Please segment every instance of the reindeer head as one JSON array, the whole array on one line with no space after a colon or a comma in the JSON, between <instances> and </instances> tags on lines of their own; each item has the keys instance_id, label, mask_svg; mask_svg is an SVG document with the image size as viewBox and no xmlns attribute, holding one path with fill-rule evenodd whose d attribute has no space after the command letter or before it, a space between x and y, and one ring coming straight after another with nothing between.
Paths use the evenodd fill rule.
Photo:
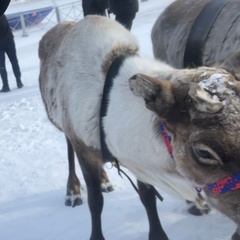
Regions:
<instances>
[{"instance_id":1,"label":"reindeer head","mask_svg":"<svg viewBox=\"0 0 240 240\"><path fill-rule=\"evenodd\" d=\"M187 70L175 70L169 75L168 80L155 78L140 74L133 76L129 81L132 92L137 96L143 98L148 109L155 112L159 118L164 124L173 137L173 148L175 161L179 172L191 181L197 186L203 187L210 200L214 206L237 223L238 227L240 226L240 179L238 183L233 179L234 184L238 185L226 192L222 192L222 185L217 183L226 182L236 176L240 175L240 83L235 80L234 76L221 69L201 67L203 68ZM211 186L215 186L219 188L212 191ZM234 237L240 236L237 232Z\"/></svg>"}]
</instances>

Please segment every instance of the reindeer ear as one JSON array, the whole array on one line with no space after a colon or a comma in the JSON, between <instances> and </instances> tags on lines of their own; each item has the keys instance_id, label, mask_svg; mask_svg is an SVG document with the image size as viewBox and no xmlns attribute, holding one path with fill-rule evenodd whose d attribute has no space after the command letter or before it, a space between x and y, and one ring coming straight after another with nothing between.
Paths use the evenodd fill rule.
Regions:
<instances>
[{"instance_id":1,"label":"reindeer ear","mask_svg":"<svg viewBox=\"0 0 240 240\"><path fill-rule=\"evenodd\" d=\"M154 101L155 98L158 94L161 89L161 86L156 83L152 80L154 79L150 77L142 74L136 74L129 79L129 82L130 88L135 96L138 96L143 98L147 101Z\"/></svg>"},{"instance_id":2,"label":"reindeer ear","mask_svg":"<svg viewBox=\"0 0 240 240\"><path fill-rule=\"evenodd\" d=\"M170 82L151 77L146 75L141 74L137 74L133 76L129 79L130 90L131 89L133 93L133 94L139 97L142 97L145 101L147 108L153 111L157 112L160 117L165 117L160 115L162 114L166 114L173 105L174 103L174 97L172 93L172 86Z\"/></svg>"}]
</instances>

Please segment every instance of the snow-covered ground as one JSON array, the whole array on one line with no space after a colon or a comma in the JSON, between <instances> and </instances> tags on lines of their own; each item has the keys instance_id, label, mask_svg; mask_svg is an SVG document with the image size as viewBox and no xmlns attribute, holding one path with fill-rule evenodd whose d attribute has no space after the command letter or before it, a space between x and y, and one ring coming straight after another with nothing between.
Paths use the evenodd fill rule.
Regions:
<instances>
[{"instance_id":1,"label":"snow-covered ground","mask_svg":"<svg viewBox=\"0 0 240 240\"><path fill-rule=\"evenodd\" d=\"M86 188L79 167L77 172L83 186L84 203L81 207L71 208L64 206L65 189L68 173L66 146L64 136L50 124L46 116L41 99L38 86L39 62L37 54L38 50L38 42L47 29L31 32L28 37L21 37L21 33L15 32L15 38L19 60L22 72L22 79L25 86L20 91L16 86L9 62L7 62L11 92L0 94L0 240L7 240L88 240L90 233L90 217L86 197ZM115 188L113 193L104 194L103 229L106 240L148 240L148 223L144 209L140 202L136 193L126 178L120 178L115 169L106 169ZM213 209L210 214L200 217L191 216L187 212L187 208L184 202L173 198L160 191L164 198L164 202L158 202L158 211L164 228L171 240L229 240L236 226L227 218ZM150 32L154 22L160 13L171 0L150 0L140 4L140 10L134 22L132 32L139 39L142 55L152 58L152 53L150 37ZM27 9L45 6L46 0L40 0L29 3L11 4L7 12L14 12L17 8L22 9L26 7Z\"/></svg>"}]
</instances>

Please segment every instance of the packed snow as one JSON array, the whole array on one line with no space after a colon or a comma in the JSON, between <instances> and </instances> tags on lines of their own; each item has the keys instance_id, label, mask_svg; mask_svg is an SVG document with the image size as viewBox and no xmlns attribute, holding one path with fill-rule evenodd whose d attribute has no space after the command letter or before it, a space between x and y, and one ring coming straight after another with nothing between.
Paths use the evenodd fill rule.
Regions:
<instances>
[{"instance_id":1,"label":"packed snow","mask_svg":"<svg viewBox=\"0 0 240 240\"><path fill-rule=\"evenodd\" d=\"M91 226L90 217L87 201L86 187L79 166L77 172L83 187L82 191L84 199L83 205L74 208L66 207L64 203L66 183L68 175L67 154L65 139L62 133L52 126L47 117L42 102L38 85L39 64L38 53L38 43L42 36L48 29L44 28L30 33L28 37L22 37L21 31L14 32L17 51L22 73L22 80L25 86L21 89L17 89L16 84L9 61L7 63L11 93L0 93L0 184L0 240L7 240L85 240L89 239ZM148 223L145 211L136 193L127 179L119 177L116 169L105 168L116 191L109 193L104 193L104 207L102 216L103 230L106 240L148 240ZM170 240L229 240L236 229L235 224L216 210L212 210L210 214L199 217L189 215L184 201L173 198L160 190L164 198L163 202L158 201L158 210L162 224ZM141 47L142 56L152 57L152 51L150 37L151 28L160 12L173 1L167 0L149 0L140 3L140 10L134 22L132 32L139 40ZM12 13L18 9L27 9L50 5L51 1L43 0L11 4L6 13ZM133 175L126 170L133 179Z\"/></svg>"}]
</instances>

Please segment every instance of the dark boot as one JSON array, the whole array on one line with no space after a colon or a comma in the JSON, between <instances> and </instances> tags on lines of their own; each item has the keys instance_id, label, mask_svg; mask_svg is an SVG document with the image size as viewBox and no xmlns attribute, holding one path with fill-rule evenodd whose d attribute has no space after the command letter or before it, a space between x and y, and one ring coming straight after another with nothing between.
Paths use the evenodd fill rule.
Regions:
<instances>
[{"instance_id":1,"label":"dark boot","mask_svg":"<svg viewBox=\"0 0 240 240\"><path fill-rule=\"evenodd\" d=\"M18 88L22 88L24 86L21 81L22 80L18 80L17 82L17 86Z\"/></svg>"},{"instance_id":2,"label":"dark boot","mask_svg":"<svg viewBox=\"0 0 240 240\"><path fill-rule=\"evenodd\" d=\"M10 90L9 86L7 85L3 85L3 86L0 92L9 92Z\"/></svg>"}]
</instances>

